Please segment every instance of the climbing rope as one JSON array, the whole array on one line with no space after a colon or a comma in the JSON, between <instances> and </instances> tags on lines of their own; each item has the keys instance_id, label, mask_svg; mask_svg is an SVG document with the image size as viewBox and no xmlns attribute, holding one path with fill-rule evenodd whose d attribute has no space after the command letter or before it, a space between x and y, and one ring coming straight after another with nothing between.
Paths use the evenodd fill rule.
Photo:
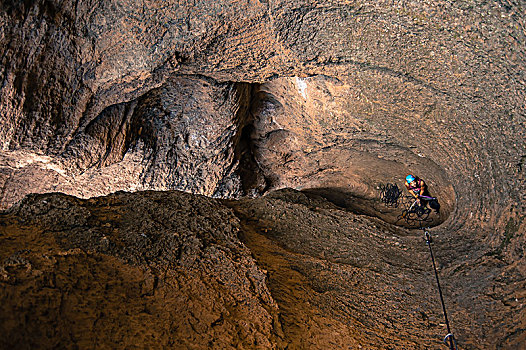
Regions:
<instances>
[{"instance_id":1,"label":"climbing rope","mask_svg":"<svg viewBox=\"0 0 526 350\"><path fill-rule=\"evenodd\" d=\"M388 184L379 184L380 196L381 201L388 207L396 208L401 207L402 209L401 214L397 217L397 222L401 220L405 221L409 226L422 228L428 225L432 220L429 216L431 210L420 205L413 196L402 196L402 190L395 184L387 183ZM429 200L436 200L436 197L420 196L422 199Z\"/></svg>"},{"instance_id":2,"label":"climbing rope","mask_svg":"<svg viewBox=\"0 0 526 350\"><path fill-rule=\"evenodd\" d=\"M449 322L447 314L443 297L442 290L440 284L437 270L434 257L433 252L431 245L432 241L428 228L423 228L425 236L426 244L428 245L432 261L434 271L438 288L440 298L448 334L446 336L444 339L444 343L449 346L450 350L458 350L457 344L455 339L451 331Z\"/></svg>"},{"instance_id":3,"label":"climbing rope","mask_svg":"<svg viewBox=\"0 0 526 350\"><path fill-rule=\"evenodd\" d=\"M388 183L388 184L379 186L380 190L380 197L382 202L386 204L386 206L391 207L398 207L399 201L400 195L401 197L402 192L398 187L396 184L392 184Z\"/></svg>"},{"instance_id":4,"label":"climbing rope","mask_svg":"<svg viewBox=\"0 0 526 350\"><path fill-rule=\"evenodd\" d=\"M402 213L398 216L397 221L401 220L405 220L408 225L412 226L419 225L425 234L425 239L429 249L431 257L441 302L448 333L444 339L444 343L452 350L458 350L456 341L451 331L440 284L438 274L431 244L432 241L427 224L433 220L428 217L432 210L421 205L419 201L412 196L402 196L402 192L397 185L388 183L384 185L379 186L381 200L386 206L396 208L402 206ZM432 207L438 211L439 207L436 197L420 196L418 197L428 201L435 201L436 206Z\"/></svg>"},{"instance_id":5,"label":"climbing rope","mask_svg":"<svg viewBox=\"0 0 526 350\"><path fill-rule=\"evenodd\" d=\"M428 223L432 221L432 218L429 217L431 210L419 204L415 198L411 196L402 197L400 206L403 208L401 213L398 217L396 221L403 220L410 226L418 226L421 228L427 226Z\"/></svg>"}]
</instances>

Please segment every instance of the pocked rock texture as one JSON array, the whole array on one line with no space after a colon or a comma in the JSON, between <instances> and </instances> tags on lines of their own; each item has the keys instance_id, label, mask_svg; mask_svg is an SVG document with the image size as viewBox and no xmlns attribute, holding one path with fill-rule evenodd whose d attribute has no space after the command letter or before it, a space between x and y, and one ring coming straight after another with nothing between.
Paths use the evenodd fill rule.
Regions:
<instances>
[{"instance_id":1,"label":"pocked rock texture","mask_svg":"<svg viewBox=\"0 0 526 350\"><path fill-rule=\"evenodd\" d=\"M2 245L0 276L2 305L0 327L4 336L0 342L0 348L98 348L102 347L123 348L133 347L164 348L224 348L233 347L266 349L271 347L273 323L277 309L265 283L265 275L256 265L249 251L238 239L239 221L229 210L212 199L181 193L152 193L132 194L123 193L84 201L58 194L27 197L21 205L2 217L1 237Z\"/></svg>"},{"instance_id":2,"label":"pocked rock texture","mask_svg":"<svg viewBox=\"0 0 526 350\"><path fill-rule=\"evenodd\" d=\"M340 206L396 224L399 211L384 207L378 197L378 186L389 182L401 184L406 174L412 171L427 181L432 194L438 196L443 209L430 222L447 243L438 253L445 276L455 288L450 297L460 306L455 322L471 322L470 331L484 346L472 341L473 348L512 348L524 341L525 265L526 142L525 11L522 4L508 1L496 3L408 1L404 3L349 1L283 1L217 2L45 1L1 3L0 8L0 49L2 53L0 97L0 168L1 208L8 208L32 192L59 191L87 198L121 190L176 189L223 198L255 197L283 187L292 187L313 195L320 195Z\"/></svg>"},{"instance_id":3,"label":"pocked rock texture","mask_svg":"<svg viewBox=\"0 0 526 350\"><path fill-rule=\"evenodd\" d=\"M2 338L1 348L105 347L124 348L135 346L208 349L237 348L297 348L440 349L445 329L428 251L420 233L393 226L378 219L349 212L319 197L291 190L281 190L261 198L225 202L181 192L153 192L121 193L85 200L58 194L33 195L1 215L0 240L2 246L0 272L1 326L6 336ZM506 283L512 283L520 295L525 283L513 281L513 268L492 264L493 257L487 256L477 269L468 268L469 273L484 272L471 281L456 270L466 270L465 264L440 264L444 294L459 343L466 349L520 348L523 338L521 322L509 322L517 305L506 292ZM473 294L463 285L467 280L480 288L491 285L487 276L499 275L490 295ZM457 238L439 233L432 242L435 247L451 246ZM488 296L505 304L489 306L482 309L472 306L487 301ZM441 248L436 256L441 262L448 261L448 252Z\"/></svg>"}]
</instances>

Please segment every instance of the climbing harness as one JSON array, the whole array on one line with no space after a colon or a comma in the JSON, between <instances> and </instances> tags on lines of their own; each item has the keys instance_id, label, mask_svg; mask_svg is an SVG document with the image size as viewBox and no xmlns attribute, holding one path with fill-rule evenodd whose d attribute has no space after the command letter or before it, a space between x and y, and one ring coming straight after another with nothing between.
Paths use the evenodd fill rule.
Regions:
<instances>
[{"instance_id":1,"label":"climbing harness","mask_svg":"<svg viewBox=\"0 0 526 350\"><path fill-rule=\"evenodd\" d=\"M429 225L432 220L429 216L431 210L419 204L412 195L404 196L402 194L402 190L395 184L388 183L384 185L382 183L378 188L380 191L380 200L388 207L397 208L401 206L402 210L401 214L397 217L397 222L402 220L406 222L409 227L418 227L422 228ZM437 198L423 195L419 195L419 198L430 202L437 201Z\"/></svg>"},{"instance_id":2,"label":"climbing harness","mask_svg":"<svg viewBox=\"0 0 526 350\"><path fill-rule=\"evenodd\" d=\"M434 257L433 252L431 245L432 241L430 233L428 228L422 228L424 232L425 236L426 244L428 245L435 275L442 307L448 334L446 336L444 339L444 343L449 346L450 350L458 350L457 344L455 339L451 331L449 322L446 310L442 292L440 284L437 270Z\"/></svg>"},{"instance_id":3,"label":"climbing harness","mask_svg":"<svg viewBox=\"0 0 526 350\"><path fill-rule=\"evenodd\" d=\"M415 179L413 180L417 183L415 184L417 185L408 187L408 190L411 191L416 194L419 195L420 191L421 192L423 185L423 181L420 179ZM408 184L409 186L409 183Z\"/></svg>"},{"instance_id":4,"label":"climbing harness","mask_svg":"<svg viewBox=\"0 0 526 350\"><path fill-rule=\"evenodd\" d=\"M431 210L419 204L417 199L416 201L413 196L405 196L401 198L402 213L398 216L397 221L404 220L410 227L419 226L421 228L428 225L432 220L429 216Z\"/></svg>"}]
</instances>

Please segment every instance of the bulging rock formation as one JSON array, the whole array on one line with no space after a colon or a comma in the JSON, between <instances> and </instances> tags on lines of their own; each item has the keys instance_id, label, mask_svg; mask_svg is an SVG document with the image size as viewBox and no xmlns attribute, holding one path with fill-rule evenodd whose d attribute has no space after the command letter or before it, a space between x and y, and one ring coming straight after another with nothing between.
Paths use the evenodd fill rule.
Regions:
<instances>
[{"instance_id":1,"label":"bulging rock formation","mask_svg":"<svg viewBox=\"0 0 526 350\"><path fill-rule=\"evenodd\" d=\"M217 348L237 347L265 349L271 347L273 323L277 309L265 283L265 275L256 265L248 250L238 239L239 221L228 209L211 199L180 193L121 193L85 201L57 194L28 197L9 214L2 216L2 265L0 270L2 287L1 327L4 335L0 344L1 348L106 347L124 348L132 346L186 348L205 348L210 344Z\"/></svg>"},{"instance_id":2,"label":"bulging rock formation","mask_svg":"<svg viewBox=\"0 0 526 350\"><path fill-rule=\"evenodd\" d=\"M122 190L178 190L224 199L256 198L289 186L311 197L321 197L343 209L382 220L392 235L414 237L417 233L399 227L400 208L387 208L379 199L379 186L390 182L401 186L406 174L413 173L424 178L442 206L439 214L432 213L426 225L435 226L441 273L451 288L447 295L452 304L452 318L463 334L458 336L475 348L518 348L524 341L525 267L526 139L525 13L523 5L509 1L495 3L407 1L403 3L346 1L196 1L192 2L40 0L31 2L4 1L0 6L0 145L0 209L12 208L29 193L61 192L83 198L106 195ZM309 250L300 242L310 241L317 234L298 228L297 239L285 237L290 227L278 222L280 234L266 237L291 253L319 259L324 269L335 260L323 252L337 249L335 245ZM265 199L229 204L243 220L255 220L264 213L248 210ZM291 334L302 334L304 327L273 339L266 330L263 337L279 348L288 342L305 348L315 343L293 343ZM364 335L379 332L363 320L353 326L335 314L345 328ZM266 253L248 235L243 238L260 264L269 265ZM361 229L368 234L352 244L367 244L373 225L369 220ZM286 301L272 283L267 284L278 305ZM65 208L79 205L77 200L59 196ZM370 245L376 260L391 253ZM390 279L392 284L406 283L408 272L399 272L404 277ZM390 335L370 344L384 349ZM340 213L335 220L342 225L350 218ZM415 349L433 346L414 339ZM314 274L298 267L303 279ZM293 301L282 315L293 315ZM334 293L324 307L340 297ZM370 278L369 284L381 283L380 279ZM207 331L194 328L196 335Z\"/></svg>"}]
</instances>

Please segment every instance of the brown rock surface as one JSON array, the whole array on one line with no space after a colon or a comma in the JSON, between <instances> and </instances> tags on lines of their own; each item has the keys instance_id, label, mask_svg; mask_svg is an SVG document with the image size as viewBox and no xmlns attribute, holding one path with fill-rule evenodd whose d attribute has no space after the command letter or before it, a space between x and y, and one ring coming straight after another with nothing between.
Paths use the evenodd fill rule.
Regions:
<instances>
[{"instance_id":1,"label":"brown rock surface","mask_svg":"<svg viewBox=\"0 0 526 350\"><path fill-rule=\"evenodd\" d=\"M59 191L83 197L88 197L110 193L119 190L162 189L177 189L211 196L234 197L242 191L238 173L238 161L234 155L245 117L250 87L246 84L219 83L203 77L188 77L182 76L168 80L162 87L153 90L133 102L114 105L107 108L68 143L64 152L58 157L43 156L27 150L0 152L0 167L3 184L1 205L5 208L32 192L42 192ZM32 181L36 177L41 179L37 182Z\"/></svg>"},{"instance_id":2,"label":"brown rock surface","mask_svg":"<svg viewBox=\"0 0 526 350\"><path fill-rule=\"evenodd\" d=\"M443 276L451 286L452 318L472 348L517 348L525 341L526 219L526 105L525 7L518 2L424 1L391 2L331 1L193 1L113 1L39 0L30 2L4 1L0 4L0 208L9 208L28 193L58 191L86 198L108 194L118 190L175 189L218 197L235 198L245 195L256 196L288 186L322 196L341 206L394 223L399 211L384 207L378 199L378 185L390 182L400 184L408 171L427 179L432 193L439 197L443 209L431 222L441 239L437 253ZM300 239L297 246L288 242L289 250L303 253ZM380 344L394 333L390 330L374 342ZM309 250L307 255L316 260L319 253ZM387 226L395 236L404 231ZM383 282L370 276L370 284ZM254 255L265 254L253 246ZM276 260L285 270L288 263Z\"/></svg>"},{"instance_id":3,"label":"brown rock surface","mask_svg":"<svg viewBox=\"0 0 526 350\"><path fill-rule=\"evenodd\" d=\"M395 227L380 220L346 211L323 199L290 190L282 190L261 198L221 203L209 198L177 192L154 192L122 193L86 200L55 194L30 196L1 216L0 238L2 246L0 291L3 337L1 348L102 347L124 348L130 346L189 348L298 348L441 349L440 340L446 332L428 251L420 232ZM433 230L446 305L458 340L464 349L519 348L523 338L521 319L513 323L508 320L522 308L513 298L523 298L524 281L514 281L517 266L504 267L496 263L495 257L485 256L480 265L468 269L465 264L449 266L443 263L455 238ZM470 277L478 289L493 288L492 294L469 295L471 289L463 285ZM513 296L508 295L505 281L517 288ZM488 304L488 297L504 300L502 305ZM498 276L497 284L491 276Z\"/></svg>"},{"instance_id":4,"label":"brown rock surface","mask_svg":"<svg viewBox=\"0 0 526 350\"><path fill-rule=\"evenodd\" d=\"M438 340L447 333L442 313L431 260L421 231L397 228L376 219L350 213L321 200L286 189L262 198L232 204L236 212L245 222L245 229L240 232L244 242L253 252L259 264L268 271L268 284L272 295L280 308L282 329L292 348L321 348L438 349L443 347ZM500 253L487 253L487 248L439 228L432 230L433 243L450 323L462 349L521 349L525 340L524 293L526 286L522 259L506 264ZM515 234L525 227L509 227Z\"/></svg>"},{"instance_id":5,"label":"brown rock surface","mask_svg":"<svg viewBox=\"0 0 526 350\"><path fill-rule=\"evenodd\" d=\"M123 193L83 201L65 195L53 194L27 197L20 206L1 216L0 319L1 349L64 348L208 348L211 344L215 348L241 347L266 349L271 347L274 314L278 311L265 283L265 276L256 265L248 249L236 239L240 222L230 211L212 199L176 192L157 193L148 192L135 194Z\"/></svg>"}]
</instances>

